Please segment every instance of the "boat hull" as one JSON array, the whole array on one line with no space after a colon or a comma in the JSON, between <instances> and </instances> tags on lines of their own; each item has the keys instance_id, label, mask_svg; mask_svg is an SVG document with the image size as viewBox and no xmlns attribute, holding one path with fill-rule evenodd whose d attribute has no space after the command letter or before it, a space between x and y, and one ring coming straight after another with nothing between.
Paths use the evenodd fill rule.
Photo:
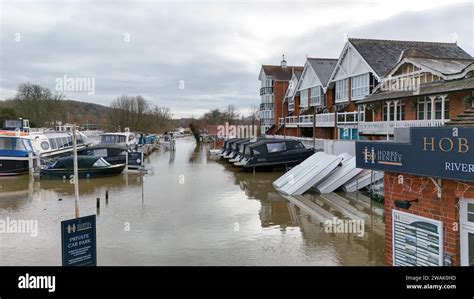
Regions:
<instances>
[{"instance_id":1,"label":"boat hull","mask_svg":"<svg viewBox=\"0 0 474 299\"><path fill-rule=\"evenodd\" d=\"M108 176L117 175L123 171L127 164L116 164L106 167L102 167L82 169L78 169L78 174L79 178L91 178ZM65 179L70 178L73 174L73 169L42 169L40 172L40 178L55 179Z\"/></svg>"},{"instance_id":2,"label":"boat hull","mask_svg":"<svg viewBox=\"0 0 474 299\"><path fill-rule=\"evenodd\" d=\"M30 163L28 158L23 158L25 159L19 158L12 159L6 158L0 158L0 176L10 176L28 174L30 171Z\"/></svg>"}]
</instances>

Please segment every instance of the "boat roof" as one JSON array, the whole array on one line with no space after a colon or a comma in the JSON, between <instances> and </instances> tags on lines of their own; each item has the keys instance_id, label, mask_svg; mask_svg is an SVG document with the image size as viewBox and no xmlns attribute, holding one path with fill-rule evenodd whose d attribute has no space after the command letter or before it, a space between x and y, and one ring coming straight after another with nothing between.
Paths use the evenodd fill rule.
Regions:
<instances>
[{"instance_id":1,"label":"boat roof","mask_svg":"<svg viewBox=\"0 0 474 299\"><path fill-rule=\"evenodd\" d=\"M124 144L108 143L110 144L95 144L97 145L88 146L85 150L104 149L115 149L124 150L128 150L128 147Z\"/></svg>"},{"instance_id":2,"label":"boat roof","mask_svg":"<svg viewBox=\"0 0 474 299\"><path fill-rule=\"evenodd\" d=\"M257 147L263 144L272 143L277 143L284 142L289 143L291 142L298 143L296 142L300 143L300 141L299 140L289 139L264 139L266 140L261 140L247 146L254 148L255 147Z\"/></svg>"},{"instance_id":3,"label":"boat roof","mask_svg":"<svg viewBox=\"0 0 474 299\"><path fill-rule=\"evenodd\" d=\"M92 167L92 165L98 160L103 158L96 156L79 156L77 157L78 161L78 168L85 168ZM54 168L65 168L70 169L74 167L73 165L74 161L73 157L72 156L68 156L68 157L59 158L54 165Z\"/></svg>"}]
</instances>

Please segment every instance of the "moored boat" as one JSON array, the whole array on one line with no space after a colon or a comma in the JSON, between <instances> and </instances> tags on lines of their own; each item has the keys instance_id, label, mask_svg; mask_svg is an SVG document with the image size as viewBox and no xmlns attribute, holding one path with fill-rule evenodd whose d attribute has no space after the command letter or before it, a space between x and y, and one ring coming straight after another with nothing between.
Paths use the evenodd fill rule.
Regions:
<instances>
[{"instance_id":1,"label":"moored boat","mask_svg":"<svg viewBox=\"0 0 474 299\"><path fill-rule=\"evenodd\" d=\"M90 178L117 175L122 173L127 164L115 164L113 165L109 163L102 157L86 156L78 156L78 178ZM44 166L40 171L40 178L65 179L71 178L74 172L73 157L70 156L61 158L49 165Z\"/></svg>"},{"instance_id":2,"label":"moored boat","mask_svg":"<svg viewBox=\"0 0 474 299\"><path fill-rule=\"evenodd\" d=\"M38 163L38 158L34 151L30 140L28 134L24 133L7 131L0 131L0 176L20 175L29 173Z\"/></svg>"},{"instance_id":3,"label":"moored boat","mask_svg":"<svg viewBox=\"0 0 474 299\"><path fill-rule=\"evenodd\" d=\"M265 139L249 145L245 148L244 157L241 161L240 165L244 168L270 167L283 166L290 166L298 164L314 154L314 149L306 148L300 141L289 139L284 140L280 139Z\"/></svg>"},{"instance_id":4,"label":"moored boat","mask_svg":"<svg viewBox=\"0 0 474 299\"><path fill-rule=\"evenodd\" d=\"M50 131L52 132L30 133L30 137L34 149L38 154L41 158L47 157L51 157L65 155L69 155L73 150L72 132L68 131L60 131L62 132ZM79 151L90 145L89 139L85 135L78 131L76 134L77 148Z\"/></svg>"}]
</instances>

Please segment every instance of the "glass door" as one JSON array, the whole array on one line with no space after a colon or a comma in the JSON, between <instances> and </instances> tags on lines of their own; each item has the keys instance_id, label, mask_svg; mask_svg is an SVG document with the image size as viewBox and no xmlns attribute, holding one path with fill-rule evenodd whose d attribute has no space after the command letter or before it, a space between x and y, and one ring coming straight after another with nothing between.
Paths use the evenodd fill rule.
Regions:
<instances>
[{"instance_id":1,"label":"glass door","mask_svg":"<svg viewBox=\"0 0 474 299\"><path fill-rule=\"evenodd\" d=\"M460 221L461 231L460 229L461 237L461 246L460 250L461 254L461 266L474 266L474 199L462 199L460 202Z\"/></svg>"}]
</instances>

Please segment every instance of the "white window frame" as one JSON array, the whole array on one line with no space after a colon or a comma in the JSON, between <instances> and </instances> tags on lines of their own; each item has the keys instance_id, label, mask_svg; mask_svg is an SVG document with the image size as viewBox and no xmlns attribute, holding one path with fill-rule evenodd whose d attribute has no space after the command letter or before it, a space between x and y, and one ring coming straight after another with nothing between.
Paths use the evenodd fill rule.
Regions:
<instances>
[{"instance_id":1,"label":"white window frame","mask_svg":"<svg viewBox=\"0 0 474 299\"><path fill-rule=\"evenodd\" d=\"M335 101L336 103L347 102L348 100L348 78L344 79L342 79L335 82L335 91L336 89L335 96Z\"/></svg>"},{"instance_id":2,"label":"white window frame","mask_svg":"<svg viewBox=\"0 0 474 299\"><path fill-rule=\"evenodd\" d=\"M304 89L300 91L300 103L299 107L303 108L307 108L309 107L308 102L308 89Z\"/></svg>"},{"instance_id":3,"label":"white window frame","mask_svg":"<svg viewBox=\"0 0 474 299\"><path fill-rule=\"evenodd\" d=\"M370 92L370 74L368 73L364 73L366 74L363 74L351 77L351 99L359 99L363 98L369 94Z\"/></svg>"},{"instance_id":4,"label":"white window frame","mask_svg":"<svg viewBox=\"0 0 474 299\"><path fill-rule=\"evenodd\" d=\"M316 87L311 87L310 94L310 106L319 106L323 104L322 101L322 97L321 86L314 86Z\"/></svg>"},{"instance_id":5,"label":"white window frame","mask_svg":"<svg viewBox=\"0 0 474 299\"><path fill-rule=\"evenodd\" d=\"M423 98L418 98L416 104L416 119L419 120L431 120L431 99L428 97L421 97ZM449 120L450 109L449 105L446 105L446 103L449 103L449 99L445 97L445 120ZM434 120L439 120L442 118L437 118L436 115L439 110L437 111L436 109L437 103L441 103L442 99L440 98L436 98L434 102L435 107L435 111ZM423 108L423 118L419 118L420 112L420 106L424 107ZM430 116L428 119L428 114L430 114Z\"/></svg>"},{"instance_id":6,"label":"white window frame","mask_svg":"<svg viewBox=\"0 0 474 299\"><path fill-rule=\"evenodd\" d=\"M467 207L468 204L474 204L474 199L461 199L459 202L460 207L459 211L460 215L459 220L460 218L460 248L461 262L461 266L469 266L469 249L468 238L469 234L474 234L474 222L468 222L467 217L468 214Z\"/></svg>"}]
</instances>

